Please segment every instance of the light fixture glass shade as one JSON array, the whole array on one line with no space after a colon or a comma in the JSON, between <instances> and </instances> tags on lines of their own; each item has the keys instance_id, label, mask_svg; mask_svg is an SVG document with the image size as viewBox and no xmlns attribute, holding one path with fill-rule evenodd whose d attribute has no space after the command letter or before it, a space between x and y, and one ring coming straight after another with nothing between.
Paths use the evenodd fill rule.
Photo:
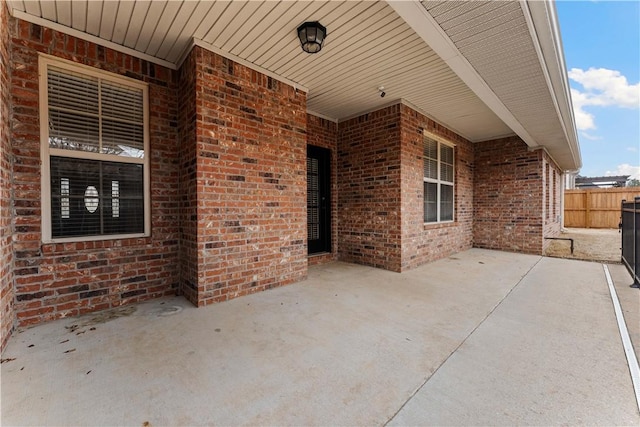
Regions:
<instances>
[{"instance_id":1,"label":"light fixture glass shade","mask_svg":"<svg viewBox=\"0 0 640 427\"><path fill-rule=\"evenodd\" d=\"M326 35L326 28L316 21L317 22L306 22L299 26L297 30L299 39L300 39L302 49L308 53L316 53L320 51Z\"/></svg>"}]
</instances>

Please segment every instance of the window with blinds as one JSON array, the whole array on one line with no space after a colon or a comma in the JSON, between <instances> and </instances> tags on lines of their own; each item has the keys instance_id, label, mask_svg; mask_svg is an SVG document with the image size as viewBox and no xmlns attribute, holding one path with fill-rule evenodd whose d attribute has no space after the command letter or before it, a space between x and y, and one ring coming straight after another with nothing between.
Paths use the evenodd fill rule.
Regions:
<instances>
[{"instance_id":1,"label":"window with blinds","mask_svg":"<svg viewBox=\"0 0 640 427\"><path fill-rule=\"evenodd\" d=\"M424 192L424 222L428 223L454 221L454 147L440 142L425 136L424 141L423 161L424 163L424 176L423 180Z\"/></svg>"},{"instance_id":2,"label":"window with blinds","mask_svg":"<svg viewBox=\"0 0 640 427\"><path fill-rule=\"evenodd\" d=\"M40 59L41 88L46 88L46 93L41 93L41 103L45 108L41 113L41 123L47 123L43 133L43 171L43 240L87 240L149 235L149 188L147 103L148 89L146 84L130 79L42 55Z\"/></svg>"}]
</instances>

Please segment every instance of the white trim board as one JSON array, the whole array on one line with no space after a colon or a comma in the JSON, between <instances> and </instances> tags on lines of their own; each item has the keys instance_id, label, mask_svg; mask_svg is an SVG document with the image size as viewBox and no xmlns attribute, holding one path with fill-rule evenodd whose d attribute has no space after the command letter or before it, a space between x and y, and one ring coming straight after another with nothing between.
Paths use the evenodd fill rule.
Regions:
<instances>
[{"instance_id":1,"label":"white trim board","mask_svg":"<svg viewBox=\"0 0 640 427\"><path fill-rule=\"evenodd\" d=\"M628 331L616 291L608 268L606 264L602 264L611 296L612 301L620 334L624 349L635 393L636 403L639 410L640 410L640 369Z\"/></svg>"}]
</instances>

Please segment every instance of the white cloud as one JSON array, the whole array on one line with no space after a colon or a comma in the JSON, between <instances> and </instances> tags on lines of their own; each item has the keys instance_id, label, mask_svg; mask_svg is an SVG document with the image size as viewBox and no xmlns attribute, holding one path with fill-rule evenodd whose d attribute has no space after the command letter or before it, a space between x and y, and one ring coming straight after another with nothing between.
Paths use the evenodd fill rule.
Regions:
<instances>
[{"instance_id":1,"label":"white cloud","mask_svg":"<svg viewBox=\"0 0 640 427\"><path fill-rule=\"evenodd\" d=\"M591 134L581 130L580 135L586 139L591 140L600 140L603 138L595 135L593 135Z\"/></svg>"},{"instance_id":2,"label":"white cloud","mask_svg":"<svg viewBox=\"0 0 640 427\"><path fill-rule=\"evenodd\" d=\"M625 164L618 165L616 171L606 171L605 176L613 176L626 175L630 175L630 179L640 179L640 166L634 166L625 163Z\"/></svg>"},{"instance_id":3,"label":"white cloud","mask_svg":"<svg viewBox=\"0 0 640 427\"><path fill-rule=\"evenodd\" d=\"M576 121L576 125L577 129L581 131L588 130L592 130L596 129L595 123L595 119L593 114L587 112L582 108L586 103L586 96L582 93L577 90L572 88L571 93L573 104L574 110L574 114Z\"/></svg>"},{"instance_id":4,"label":"white cloud","mask_svg":"<svg viewBox=\"0 0 640 427\"><path fill-rule=\"evenodd\" d=\"M585 71L578 68L572 68L568 74L571 79L582 85L585 90L584 94L586 98L583 105L614 106L625 108L640 108L640 83L630 85L625 77L619 71L602 68L590 68Z\"/></svg>"},{"instance_id":5,"label":"white cloud","mask_svg":"<svg viewBox=\"0 0 640 427\"><path fill-rule=\"evenodd\" d=\"M627 147L627 151L634 152L638 152L638 148L636 147Z\"/></svg>"},{"instance_id":6,"label":"white cloud","mask_svg":"<svg viewBox=\"0 0 640 427\"><path fill-rule=\"evenodd\" d=\"M570 79L580 84L584 90L571 89L572 98L577 130L596 130L595 116L583 107L596 106L605 107L610 106L635 109L640 107L640 83L634 84L629 84L626 77L618 71L601 68L590 68L586 71L578 68L573 68L567 73Z\"/></svg>"}]
</instances>

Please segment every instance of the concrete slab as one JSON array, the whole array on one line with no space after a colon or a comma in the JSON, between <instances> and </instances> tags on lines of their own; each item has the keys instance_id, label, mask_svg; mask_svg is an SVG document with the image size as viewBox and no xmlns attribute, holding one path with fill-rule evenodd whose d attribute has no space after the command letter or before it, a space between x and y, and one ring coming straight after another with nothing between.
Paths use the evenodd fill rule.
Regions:
<instances>
[{"instance_id":1,"label":"concrete slab","mask_svg":"<svg viewBox=\"0 0 640 427\"><path fill-rule=\"evenodd\" d=\"M478 418L465 418L475 402L462 400L438 381L434 383L447 392L432 409L436 415L451 409L470 424L495 423L508 418L492 417L495 406L518 413L520 407L537 408L529 398L545 402L556 399L559 403L549 407L562 423L563 404L584 409L584 423L593 424L610 414L607 424L637 422L637 411L629 406L630 382L621 372L622 346L614 347L608 324L615 322L612 309L604 309L606 284L601 273L599 282L589 269L572 261L556 260L539 272L540 257L474 249L402 274L342 263L311 267L308 281L196 310L180 297L164 299L95 315L61 320L15 333L2 356L0 405L2 425L289 425L383 425L401 410L394 423L429 424L435 419L420 409L425 392L455 359L480 351L475 364L450 377L466 393L479 391L466 380L475 370L496 376L488 389L495 400ZM580 286L564 278L574 270L585 272L591 280ZM601 321L606 326L580 329L574 338L571 325ZM555 322L561 299L569 306L564 323ZM519 419L544 424L553 417L533 414ZM593 415L596 409L583 406L599 399L605 415ZM587 380L573 377L587 369L596 372ZM565 366L564 355L575 348L570 366ZM601 378L600 372L608 369L611 378ZM554 383L557 390L539 386ZM505 340L515 347L502 349ZM524 376L521 369L536 367ZM566 383L575 384L568 395Z\"/></svg>"},{"instance_id":2,"label":"concrete slab","mask_svg":"<svg viewBox=\"0 0 640 427\"><path fill-rule=\"evenodd\" d=\"M616 291L623 313L630 338L633 344L635 353L638 360L640 360L640 289L630 287L633 283L633 279L624 265L620 264L608 264L608 266Z\"/></svg>"},{"instance_id":3,"label":"concrete slab","mask_svg":"<svg viewBox=\"0 0 640 427\"><path fill-rule=\"evenodd\" d=\"M510 294L396 415L390 425L559 425L639 425L640 421L630 376L616 324L602 266L596 263L543 258Z\"/></svg>"}]
</instances>

